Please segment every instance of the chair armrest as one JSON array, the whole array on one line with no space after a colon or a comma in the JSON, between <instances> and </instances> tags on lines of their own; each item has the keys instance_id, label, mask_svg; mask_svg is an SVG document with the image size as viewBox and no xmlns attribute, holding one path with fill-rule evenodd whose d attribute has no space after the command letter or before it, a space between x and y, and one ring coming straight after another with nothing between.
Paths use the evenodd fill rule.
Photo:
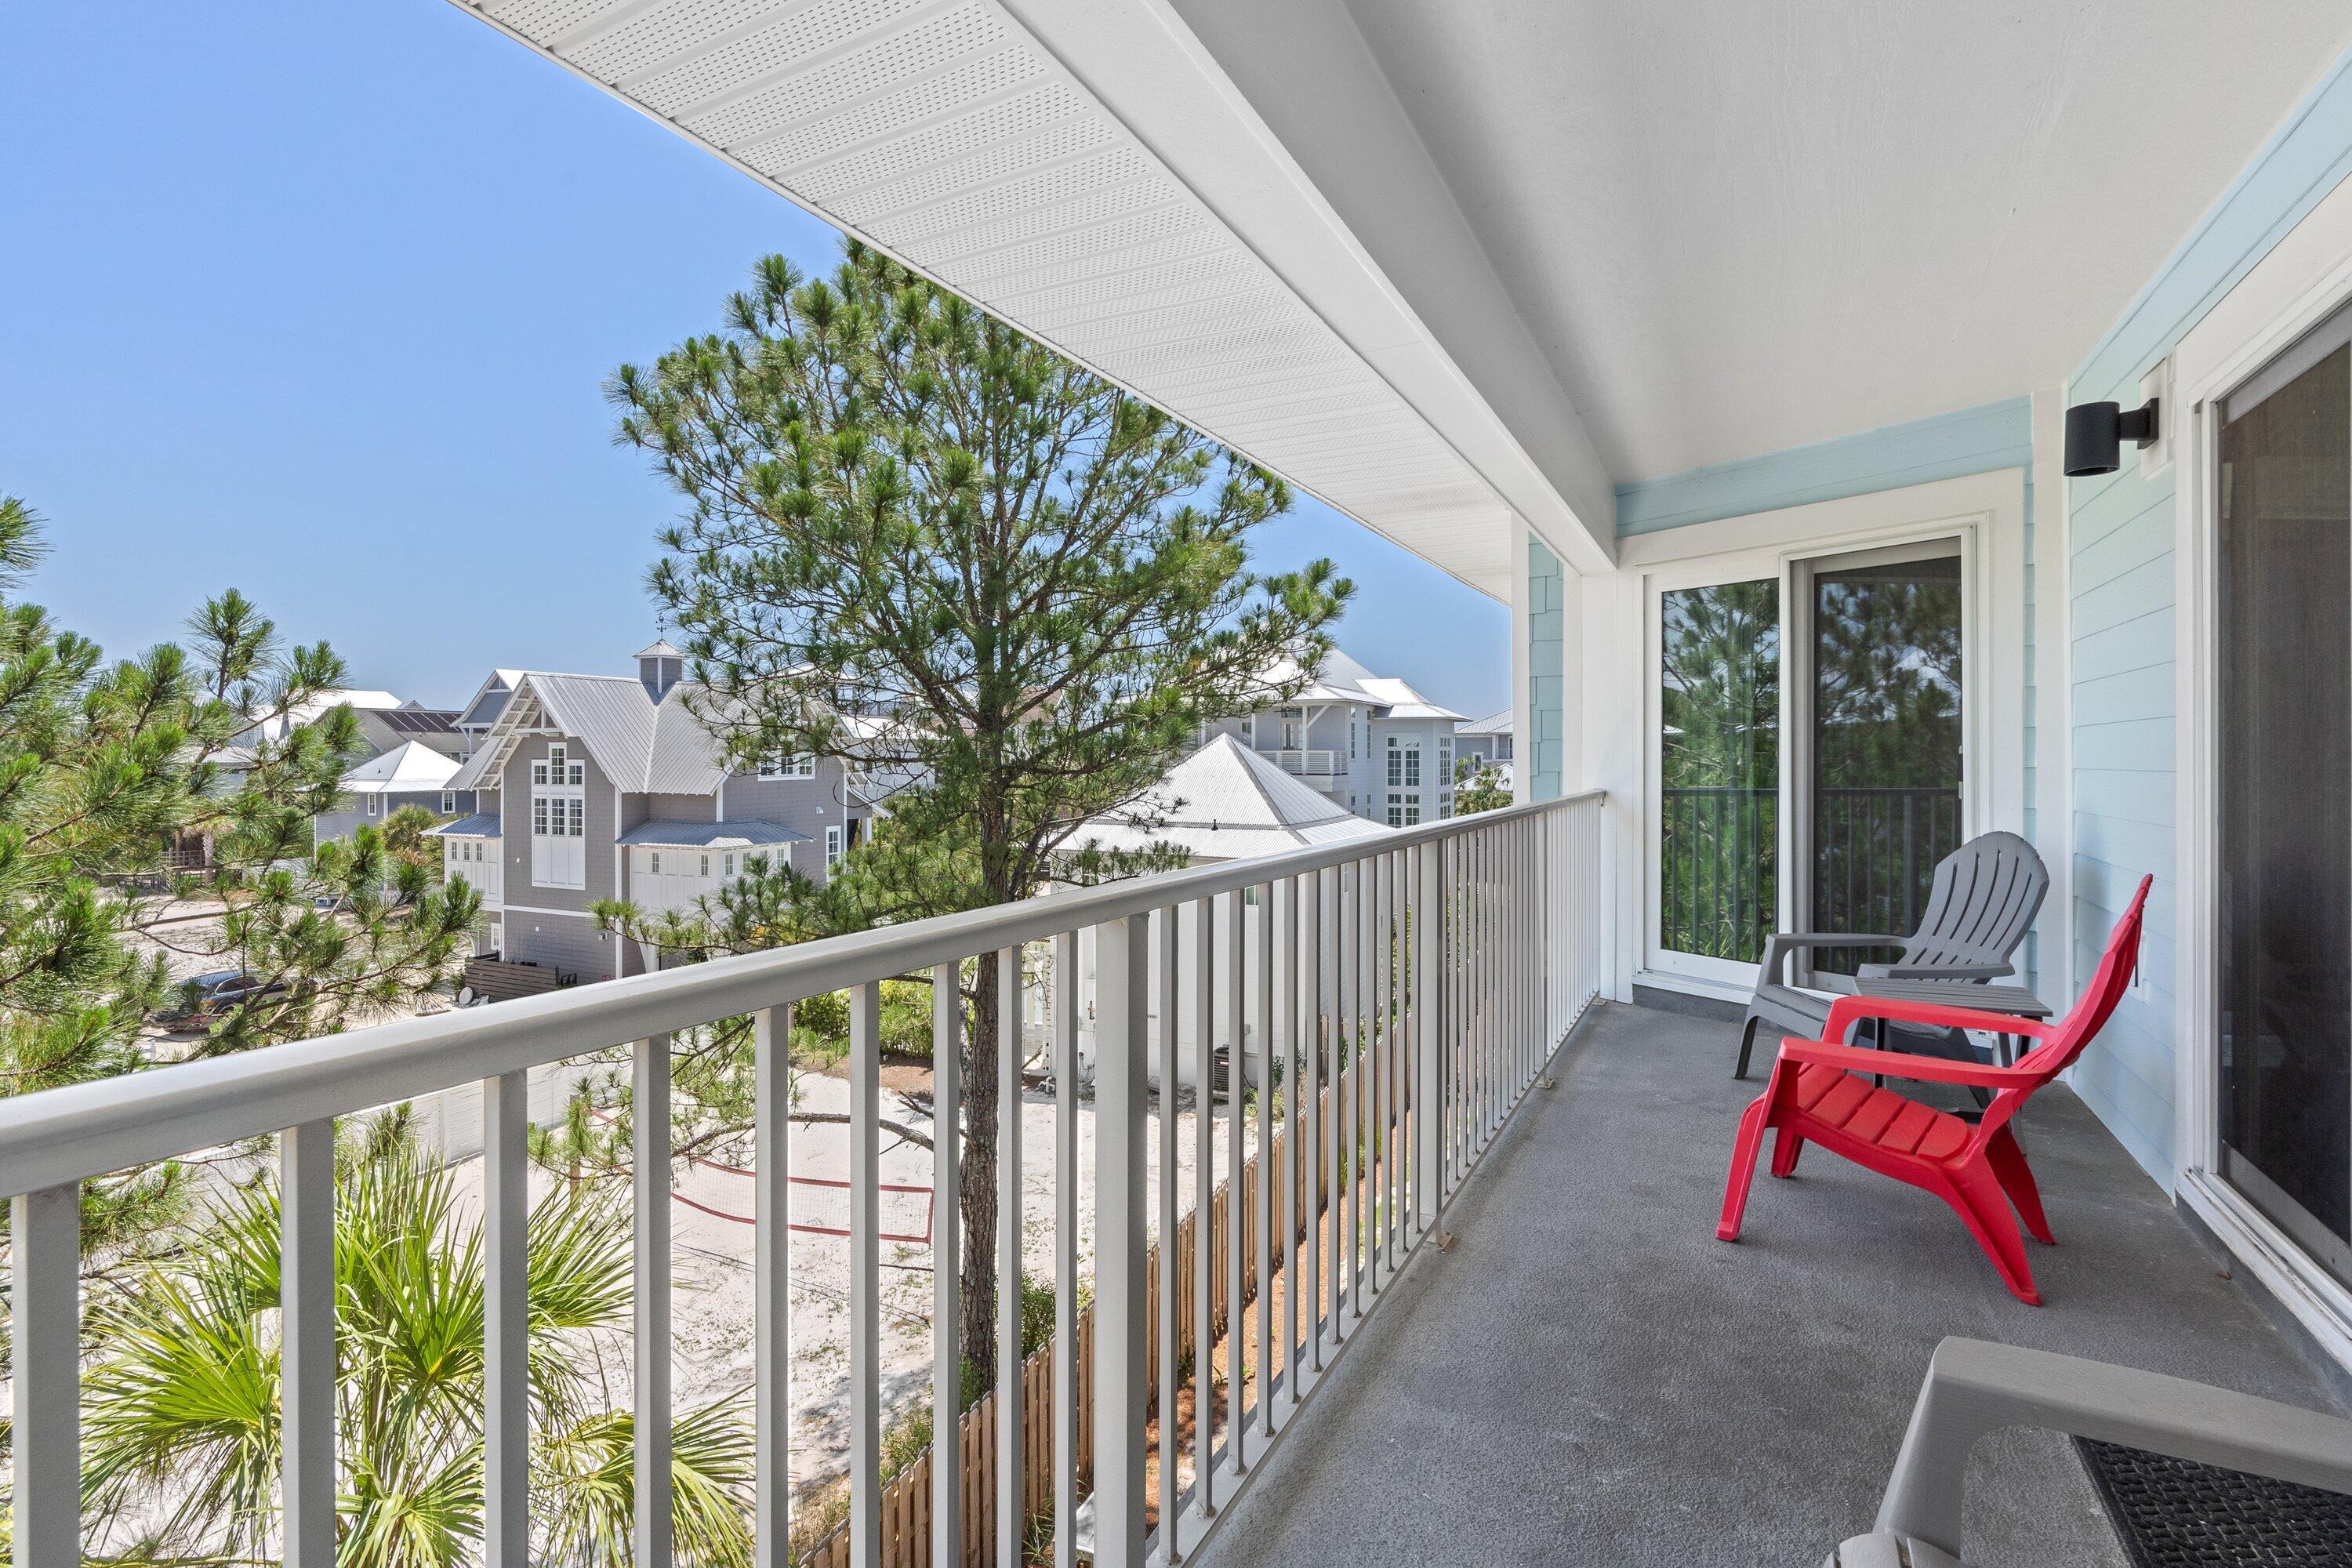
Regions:
<instances>
[{"instance_id":1,"label":"chair armrest","mask_svg":"<svg viewBox=\"0 0 2352 1568\"><path fill-rule=\"evenodd\" d=\"M1961 1338L1946 1338L1937 1348L1889 1480L1874 1526L1881 1532L1917 1539L1956 1556L1961 1548L1962 1489L1969 1451L1979 1436L2009 1426L2034 1426L2342 1493L2352 1493L2352 1422L2258 1397L2136 1369Z\"/></svg>"},{"instance_id":2,"label":"chair armrest","mask_svg":"<svg viewBox=\"0 0 2352 1568\"><path fill-rule=\"evenodd\" d=\"M1792 1037L1783 1040L1778 1060L1832 1067L1856 1073L1883 1075L1915 1081L1929 1081L1992 1089L2026 1086L2040 1076L2025 1070L1903 1052L1865 1048L1825 1041L1806 1041Z\"/></svg>"},{"instance_id":3,"label":"chair armrest","mask_svg":"<svg viewBox=\"0 0 2352 1568\"><path fill-rule=\"evenodd\" d=\"M1873 978L1928 980L1986 981L2011 976L2015 972L2013 966L2006 963L1957 964L1865 964L1863 971Z\"/></svg>"},{"instance_id":4,"label":"chair armrest","mask_svg":"<svg viewBox=\"0 0 2352 1568\"><path fill-rule=\"evenodd\" d=\"M1838 998L1833 1004L1822 1038L1843 1043L1855 1022L1867 1018L2042 1038L2052 1036L2051 1025L1985 1009L1857 995Z\"/></svg>"},{"instance_id":5,"label":"chair armrest","mask_svg":"<svg viewBox=\"0 0 2352 1568\"><path fill-rule=\"evenodd\" d=\"M1787 984L1784 977L1787 958L1798 951L1815 948L1903 946L1905 938L1867 934L1781 933L1771 935L1760 965L1759 984Z\"/></svg>"}]
</instances>

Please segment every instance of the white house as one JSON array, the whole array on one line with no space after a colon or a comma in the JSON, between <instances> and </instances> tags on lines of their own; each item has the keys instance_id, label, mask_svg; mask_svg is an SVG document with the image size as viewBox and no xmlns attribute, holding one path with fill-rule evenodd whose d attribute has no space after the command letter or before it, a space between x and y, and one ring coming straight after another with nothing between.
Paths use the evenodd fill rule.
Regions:
<instances>
[{"instance_id":1,"label":"white house","mask_svg":"<svg viewBox=\"0 0 2352 1568\"><path fill-rule=\"evenodd\" d=\"M1171 768L1160 783L1130 806L1089 821L1070 842L1130 850L1166 845L1184 851L1189 866L1239 860L1313 846L1380 840L1390 830L1350 813L1229 734L1221 734ZM1192 994L1199 973L1193 931L1177 932L1179 1084L1195 1085L1200 1021L1197 1008L1180 1000ZM1255 889L1241 898L1244 942L1253 942L1267 910ZM1094 932L1079 932L1079 995L1093 996ZM1216 942L1233 941L1232 907L1221 900L1211 910ZM1213 1007L1219 1019L1229 1016L1232 994L1229 973L1215 975ZM1081 1069L1090 1071L1094 1040L1091 1014L1081 1014ZM1153 963L1149 988L1153 1018L1160 1016L1164 985L1162 966ZM1244 975L1244 1017L1255 1017L1259 984L1254 973ZM1244 1040L1253 1080L1258 1072L1255 1037L1244 1027ZM1163 1068L1156 1028L1149 1069L1157 1081ZM1154 952L1164 939L1161 916L1152 917ZM1198 919L1190 910L1180 920Z\"/></svg>"},{"instance_id":2,"label":"white house","mask_svg":"<svg viewBox=\"0 0 2352 1568\"><path fill-rule=\"evenodd\" d=\"M1229 735L1350 813L1392 826L1407 826L1452 816L1454 732L1462 716L1430 701L1403 679L1376 676L1344 651L1334 648L1287 702L1210 727L1209 735ZM1286 662L1268 673L1268 681L1280 688L1301 681L1297 667Z\"/></svg>"}]
</instances>

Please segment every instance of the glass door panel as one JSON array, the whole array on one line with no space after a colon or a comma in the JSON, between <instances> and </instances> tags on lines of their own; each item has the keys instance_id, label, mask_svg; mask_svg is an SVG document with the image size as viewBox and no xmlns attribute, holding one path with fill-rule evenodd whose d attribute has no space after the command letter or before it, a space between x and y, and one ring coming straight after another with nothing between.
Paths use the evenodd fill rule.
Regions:
<instances>
[{"instance_id":1,"label":"glass door panel","mask_svg":"<svg viewBox=\"0 0 2352 1568\"><path fill-rule=\"evenodd\" d=\"M1818 559L1805 567L1807 625L1802 648L1810 752L1798 848L1806 879L1798 905L1815 932L1906 934L1916 929L1938 863L1963 837L1962 784L1963 587L1958 540ZM1813 967L1851 974L1859 963L1883 955L1849 948L1822 952Z\"/></svg>"},{"instance_id":2,"label":"glass door panel","mask_svg":"<svg viewBox=\"0 0 2352 1568\"><path fill-rule=\"evenodd\" d=\"M2216 671L2218 906L2215 911L2223 1173L2239 1189L2341 1278L2352 1279L2352 356L2341 321L2324 326L2226 401L2219 434Z\"/></svg>"},{"instance_id":3,"label":"glass door panel","mask_svg":"<svg viewBox=\"0 0 2352 1568\"><path fill-rule=\"evenodd\" d=\"M1670 952L1749 964L1757 963L1777 922L1780 631L1779 582L1769 578L1664 592L1661 595L1659 893L1658 946Z\"/></svg>"}]
</instances>

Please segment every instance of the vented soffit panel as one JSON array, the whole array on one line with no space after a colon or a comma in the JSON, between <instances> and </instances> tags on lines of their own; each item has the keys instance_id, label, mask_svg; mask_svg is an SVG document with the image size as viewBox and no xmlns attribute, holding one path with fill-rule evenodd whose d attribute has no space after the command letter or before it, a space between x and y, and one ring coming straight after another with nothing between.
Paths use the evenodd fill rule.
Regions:
<instances>
[{"instance_id":1,"label":"vented soffit panel","mask_svg":"<svg viewBox=\"0 0 2352 1568\"><path fill-rule=\"evenodd\" d=\"M1516 528L1510 509L1485 477L993 0L452 0L845 229L1165 409L1477 589L1507 600Z\"/></svg>"}]
</instances>

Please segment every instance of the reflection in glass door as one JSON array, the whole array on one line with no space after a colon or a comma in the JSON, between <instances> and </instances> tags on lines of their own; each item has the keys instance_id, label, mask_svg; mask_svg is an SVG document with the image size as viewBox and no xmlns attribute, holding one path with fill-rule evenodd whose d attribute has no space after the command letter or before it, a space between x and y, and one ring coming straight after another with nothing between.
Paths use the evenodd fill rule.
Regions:
<instances>
[{"instance_id":1,"label":"reflection in glass door","mask_svg":"<svg viewBox=\"0 0 2352 1568\"><path fill-rule=\"evenodd\" d=\"M2317 330L2223 403L2218 446L2216 722L2218 897L2215 910L2222 1173L2308 1252L2343 1279L2352 1279L2352 324L2340 317Z\"/></svg>"},{"instance_id":2,"label":"reflection in glass door","mask_svg":"<svg viewBox=\"0 0 2352 1568\"><path fill-rule=\"evenodd\" d=\"M1766 940L1776 928L1780 643L1779 583L1768 578L1665 592L1661 596L1659 894L1658 946L1671 952L1748 964L1759 962Z\"/></svg>"},{"instance_id":3,"label":"reflection in glass door","mask_svg":"<svg viewBox=\"0 0 2352 1568\"><path fill-rule=\"evenodd\" d=\"M1799 569L1806 626L1801 646L1806 742L1796 847L1802 880L1794 901L1814 932L1907 934L1916 929L1938 862L1962 841L1963 592L1959 541L1951 539L1814 560ZM1848 973L1876 953L1847 948L1818 954L1815 968Z\"/></svg>"}]
</instances>

